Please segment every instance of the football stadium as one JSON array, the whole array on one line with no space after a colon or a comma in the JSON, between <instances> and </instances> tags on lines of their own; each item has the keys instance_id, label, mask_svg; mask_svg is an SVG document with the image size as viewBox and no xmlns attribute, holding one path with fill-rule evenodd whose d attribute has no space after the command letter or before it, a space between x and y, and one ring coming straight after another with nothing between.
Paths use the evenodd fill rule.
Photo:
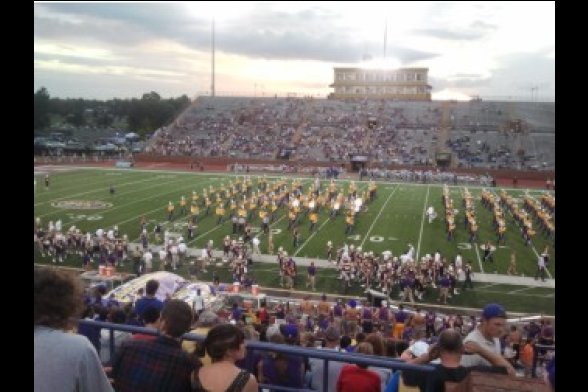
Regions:
<instances>
[{"instance_id":1,"label":"football stadium","mask_svg":"<svg viewBox=\"0 0 588 392\"><path fill-rule=\"evenodd\" d=\"M437 71L423 63L394 67L358 64L331 66L325 94L269 93L271 74L251 94L216 91L226 73L215 71L216 31L212 21L210 92L166 100L153 91L133 100L89 100L52 97L44 86L35 92L34 189L35 341L35 390L118 390L234 390L385 391L504 390L524 391L533 388L555 388L555 98L540 99L534 86L529 97L488 97L473 95L466 99L436 98ZM36 19L65 10L35 5ZM82 362L91 374L75 374ZM460 373L447 372L455 364Z\"/></svg>"}]
</instances>

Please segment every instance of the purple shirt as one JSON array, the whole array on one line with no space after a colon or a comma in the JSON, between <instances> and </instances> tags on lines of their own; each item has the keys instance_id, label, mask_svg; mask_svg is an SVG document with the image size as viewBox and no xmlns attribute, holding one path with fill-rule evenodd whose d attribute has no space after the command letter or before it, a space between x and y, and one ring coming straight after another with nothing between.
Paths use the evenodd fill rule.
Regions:
<instances>
[{"instance_id":1,"label":"purple shirt","mask_svg":"<svg viewBox=\"0 0 588 392\"><path fill-rule=\"evenodd\" d=\"M309 266L307 270L308 271L308 275L313 276L315 276L316 272L316 267L314 266Z\"/></svg>"}]
</instances>

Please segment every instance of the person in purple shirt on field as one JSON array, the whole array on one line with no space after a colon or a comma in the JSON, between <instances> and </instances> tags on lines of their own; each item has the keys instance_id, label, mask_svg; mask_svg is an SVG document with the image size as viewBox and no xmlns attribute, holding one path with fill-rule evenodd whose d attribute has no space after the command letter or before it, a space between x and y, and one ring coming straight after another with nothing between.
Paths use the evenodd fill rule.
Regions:
<instances>
[{"instance_id":1,"label":"person in purple shirt on field","mask_svg":"<svg viewBox=\"0 0 588 392\"><path fill-rule=\"evenodd\" d=\"M310 265L307 269L307 277L308 277L306 285L307 289L310 285L312 291L316 291L315 285L316 275L316 268L313 261Z\"/></svg>"}]
</instances>

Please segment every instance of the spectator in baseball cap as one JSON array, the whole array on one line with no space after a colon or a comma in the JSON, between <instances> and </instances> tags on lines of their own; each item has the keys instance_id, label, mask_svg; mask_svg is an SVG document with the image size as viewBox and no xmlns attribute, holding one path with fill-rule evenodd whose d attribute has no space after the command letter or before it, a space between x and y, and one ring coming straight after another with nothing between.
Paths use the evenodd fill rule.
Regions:
<instances>
[{"instance_id":1,"label":"spectator in baseball cap","mask_svg":"<svg viewBox=\"0 0 588 392\"><path fill-rule=\"evenodd\" d=\"M501 347L499 339L504 333L506 325L506 312L503 305L492 303L485 306L482 311L481 323L464 338L464 343L471 341L475 342L484 348L498 355L501 355ZM492 366L489 362L476 353L472 355L464 355L461 359L461 365L465 367L484 366ZM509 364L507 371L510 375L515 375L515 369Z\"/></svg>"}]
</instances>

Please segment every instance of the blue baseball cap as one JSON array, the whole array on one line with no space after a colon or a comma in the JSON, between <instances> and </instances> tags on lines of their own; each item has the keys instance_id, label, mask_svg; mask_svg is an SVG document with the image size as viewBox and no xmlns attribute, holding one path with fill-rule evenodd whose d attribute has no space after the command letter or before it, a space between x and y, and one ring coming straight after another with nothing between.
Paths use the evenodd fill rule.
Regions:
<instances>
[{"instance_id":1,"label":"blue baseball cap","mask_svg":"<svg viewBox=\"0 0 588 392\"><path fill-rule=\"evenodd\" d=\"M503 306L498 304L493 303L485 306L482 313L482 318L488 320L492 318L506 318L506 312Z\"/></svg>"}]
</instances>

